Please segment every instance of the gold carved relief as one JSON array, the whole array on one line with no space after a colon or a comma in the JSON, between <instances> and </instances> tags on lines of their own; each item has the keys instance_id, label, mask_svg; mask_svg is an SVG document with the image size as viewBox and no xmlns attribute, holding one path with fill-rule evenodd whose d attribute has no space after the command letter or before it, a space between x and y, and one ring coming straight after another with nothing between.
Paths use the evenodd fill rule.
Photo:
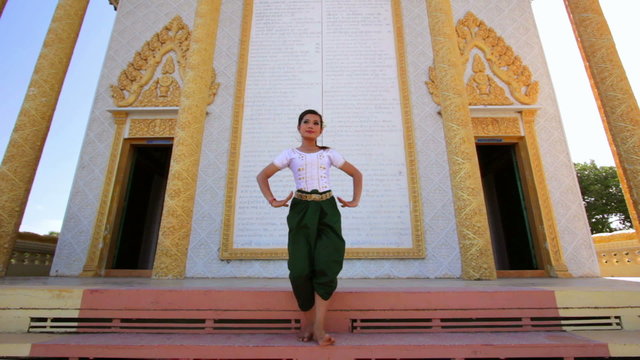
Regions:
<instances>
[{"instance_id":1,"label":"gold carved relief","mask_svg":"<svg viewBox=\"0 0 640 360\"><path fill-rule=\"evenodd\" d=\"M136 52L133 59L121 73L118 79L118 85L111 85L112 95L115 105L119 107L137 106L142 107L175 107L179 106L181 87L178 77L183 80L191 39L191 32L180 16L176 16L147 42L142 47L140 51ZM209 105L213 100L220 84L216 82L216 74L214 69L211 79L208 91ZM177 62L178 73L176 73L175 61ZM156 76L159 67L161 67L160 74Z\"/></svg>"},{"instance_id":2,"label":"gold carved relief","mask_svg":"<svg viewBox=\"0 0 640 360\"><path fill-rule=\"evenodd\" d=\"M514 53L513 49L490 27L469 11L456 25L457 40L463 64L468 64L472 49L476 48L480 50L486 60L493 75L503 82L507 86L512 97L522 104L529 105L536 103L539 92L539 83L532 80L532 75L530 69L522 63L522 59ZM509 98L504 95L504 91L490 75L485 73L484 63L476 53L473 64L473 73L467 85L467 92L471 91L469 98L470 105L504 105L511 104ZM435 73L430 66L429 71L429 79L426 83L435 103L440 104L439 87Z\"/></svg>"},{"instance_id":3,"label":"gold carved relief","mask_svg":"<svg viewBox=\"0 0 640 360\"><path fill-rule=\"evenodd\" d=\"M214 60L222 0L197 1L195 16L192 48L185 71L185 85L182 91L180 109L177 120L172 155L165 196L152 275L155 278L181 278L185 276L190 239L202 145L202 139L205 128L206 112L207 106L212 100L206 90L211 90L211 78L215 79L211 65Z\"/></svg>"},{"instance_id":4,"label":"gold carved relief","mask_svg":"<svg viewBox=\"0 0 640 360\"><path fill-rule=\"evenodd\" d=\"M519 118L515 117L484 117L480 118L472 118L473 129L475 136L521 136L522 134Z\"/></svg>"},{"instance_id":5,"label":"gold carved relief","mask_svg":"<svg viewBox=\"0 0 640 360\"><path fill-rule=\"evenodd\" d=\"M177 107L179 105L180 93L180 85L173 75L175 71L175 67L173 57L167 56L162 69L162 76L155 79L147 89L142 92L139 98L134 104L134 105L142 107L155 106Z\"/></svg>"},{"instance_id":6,"label":"gold carved relief","mask_svg":"<svg viewBox=\"0 0 640 360\"><path fill-rule=\"evenodd\" d=\"M475 54L472 66L473 75L469 79L466 85L467 93L470 105L510 105L514 103L506 96L503 88L490 76L486 72L486 67L484 62L478 54Z\"/></svg>"},{"instance_id":7,"label":"gold carved relief","mask_svg":"<svg viewBox=\"0 0 640 360\"><path fill-rule=\"evenodd\" d=\"M128 133L128 137L173 137L175 132L176 123L176 119L164 118L158 119L131 119Z\"/></svg>"},{"instance_id":8,"label":"gold carved relief","mask_svg":"<svg viewBox=\"0 0 640 360\"><path fill-rule=\"evenodd\" d=\"M450 0L427 0L427 12L434 56L434 72L441 80L441 111L448 156L458 237L462 267L462 279L496 279L495 263L493 257L491 240L478 163L475 147L473 130L464 81L464 71L456 43L456 37Z\"/></svg>"}]
</instances>

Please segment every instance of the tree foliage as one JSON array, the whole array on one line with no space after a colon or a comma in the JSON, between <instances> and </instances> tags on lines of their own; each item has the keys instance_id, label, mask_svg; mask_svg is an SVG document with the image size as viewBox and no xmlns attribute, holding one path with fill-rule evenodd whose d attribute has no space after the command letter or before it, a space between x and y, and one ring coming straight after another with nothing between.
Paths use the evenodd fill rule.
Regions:
<instances>
[{"instance_id":1,"label":"tree foliage","mask_svg":"<svg viewBox=\"0 0 640 360\"><path fill-rule=\"evenodd\" d=\"M592 160L588 163L574 163L576 171L584 205L586 210L592 234L601 233L607 233L619 230L629 229L632 225L631 220L617 174L615 166L599 166Z\"/></svg>"}]
</instances>

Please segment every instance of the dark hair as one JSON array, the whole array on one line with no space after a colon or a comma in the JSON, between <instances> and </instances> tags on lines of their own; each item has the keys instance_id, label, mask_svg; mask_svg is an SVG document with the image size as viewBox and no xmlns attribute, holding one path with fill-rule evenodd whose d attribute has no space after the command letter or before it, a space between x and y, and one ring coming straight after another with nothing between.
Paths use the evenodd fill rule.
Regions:
<instances>
[{"instance_id":1,"label":"dark hair","mask_svg":"<svg viewBox=\"0 0 640 360\"><path fill-rule=\"evenodd\" d=\"M319 116L321 129L323 129L324 128L323 119L321 114L315 110L311 109L307 109L300 114L298 120L298 126L299 128L302 121L305 116L310 114ZM321 149L329 149L329 147L325 146L318 146L316 140L316 146L317 146Z\"/></svg>"},{"instance_id":2,"label":"dark hair","mask_svg":"<svg viewBox=\"0 0 640 360\"><path fill-rule=\"evenodd\" d=\"M323 125L323 119L321 114L315 110L311 109L307 109L300 114L298 120L298 125L299 127L302 121L305 116L310 114L319 116L320 118L320 122L321 128Z\"/></svg>"}]
</instances>

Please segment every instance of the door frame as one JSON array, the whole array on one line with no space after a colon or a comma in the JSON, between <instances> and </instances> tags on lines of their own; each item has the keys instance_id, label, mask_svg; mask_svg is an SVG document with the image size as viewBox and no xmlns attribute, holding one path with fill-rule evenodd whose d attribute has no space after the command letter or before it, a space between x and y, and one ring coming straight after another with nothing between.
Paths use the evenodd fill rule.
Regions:
<instances>
[{"instance_id":1,"label":"door frame","mask_svg":"<svg viewBox=\"0 0 640 360\"><path fill-rule=\"evenodd\" d=\"M544 276L566 278L572 277L567 267L560 242L556 219L538 142L535 121L540 108L535 106L470 106L475 141L490 144L492 138L496 144L510 142L518 144L518 161L525 192L530 201L530 221L536 242L536 249L540 254L539 261L543 270L535 270L529 273L518 271L499 272L498 277L533 277Z\"/></svg>"},{"instance_id":2,"label":"door frame","mask_svg":"<svg viewBox=\"0 0 640 360\"><path fill-rule=\"evenodd\" d=\"M521 188L524 198L524 205L533 243L533 252L537 265L537 269L523 270L496 270L497 278L528 277L546 277L551 276L546 269L546 261L542 250L545 246L544 237L540 230L540 212L536 205L538 204L535 186L531 175L532 171L530 158L526 148L525 138L522 136L475 136L476 146L514 146L514 154L520 179Z\"/></svg>"},{"instance_id":3,"label":"door frame","mask_svg":"<svg viewBox=\"0 0 640 360\"><path fill-rule=\"evenodd\" d=\"M135 147L151 147L161 145L173 145L173 138L127 138L123 140L121 149L113 187L112 198L108 211L104 241L104 245L101 252L99 264L103 270L103 275L107 277L151 277L152 273L152 269L112 269L117 243L117 237L119 233L124 211L126 192L129 182L131 174Z\"/></svg>"}]
</instances>

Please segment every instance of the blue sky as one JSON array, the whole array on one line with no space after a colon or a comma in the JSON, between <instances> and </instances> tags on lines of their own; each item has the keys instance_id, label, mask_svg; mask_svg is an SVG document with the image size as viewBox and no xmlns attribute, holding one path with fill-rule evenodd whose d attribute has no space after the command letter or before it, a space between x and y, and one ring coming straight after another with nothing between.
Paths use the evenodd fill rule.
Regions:
<instances>
[{"instance_id":1,"label":"blue sky","mask_svg":"<svg viewBox=\"0 0 640 360\"><path fill-rule=\"evenodd\" d=\"M106 0L91 0L52 123L51 129L29 199L21 230L42 233L60 230L75 170L98 80L116 13ZM564 7L562 0L533 0L532 4L558 101L573 161L582 162L593 158L599 165L614 165L597 110ZM19 112L38 55L57 2L53 0L8 0L0 21L0 69L2 76L0 83L0 156L4 154L16 118ZM634 16L640 13L640 0L599 0L608 20L622 60L635 93L640 94L640 52L637 45Z\"/></svg>"}]
</instances>

